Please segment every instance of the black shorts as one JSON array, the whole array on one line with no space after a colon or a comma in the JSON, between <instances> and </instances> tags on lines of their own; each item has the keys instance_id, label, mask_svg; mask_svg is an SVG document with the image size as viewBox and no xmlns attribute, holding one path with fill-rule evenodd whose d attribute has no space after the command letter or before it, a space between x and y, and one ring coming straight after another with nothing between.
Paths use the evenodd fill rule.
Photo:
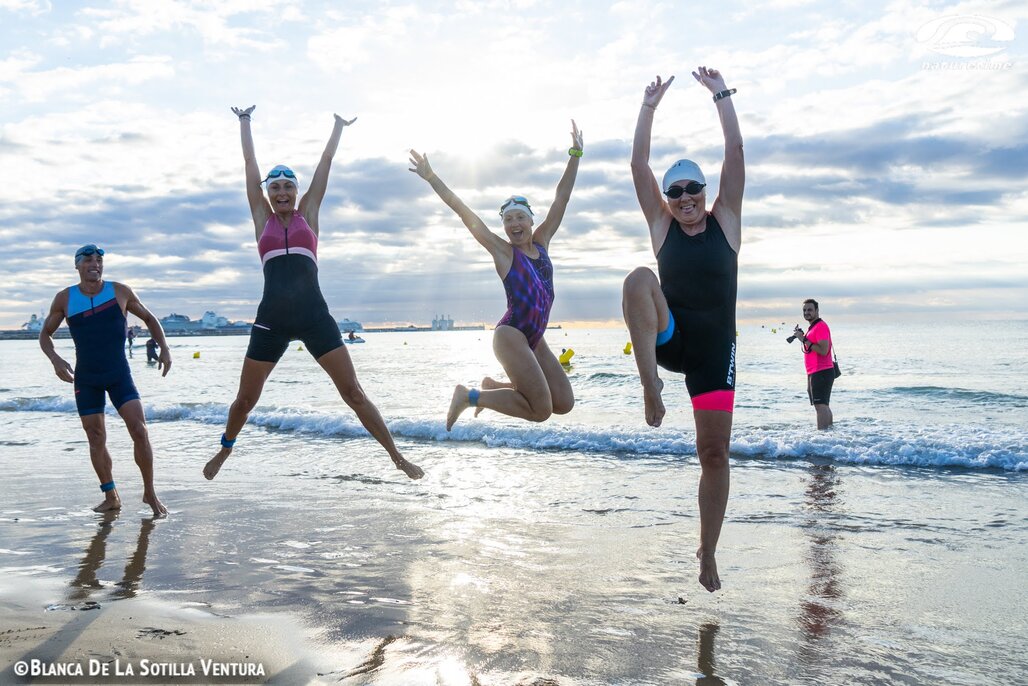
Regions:
<instances>
[{"instance_id":1,"label":"black shorts","mask_svg":"<svg viewBox=\"0 0 1028 686\"><path fill-rule=\"evenodd\" d=\"M659 366L671 372L684 374L687 388L691 398L714 391L734 391L736 375L736 348L735 331L707 331L693 336L688 341L679 324L685 319L684 314L670 310L673 331L669 339L656 347L656 359Z\"/></svg>"},{"instance_id":2,"label":"black shorts","mask_svg":"<svg viewBox=\"0 0 1028 686\"><path fill-rule=\"evenodd\" d=\"M829 368L808 375L808 395L811 405L829 405L831 393L835 378L834 368Z\"/></svg>"},{"instance_id":3,"label":"black shorts","mask_svg":"<svg viewBox=\"0 0 1028 686\"><path fill-rule=\"evenodd\" d=\"M246 357L257 361L277 363L293 340L300 340L311 355L316 359L344 345L338 325L327 311L315 317L302 328L278 326L255 322L251 331Z\"/></svg>"},{"instance_id":4,"label":"black shorts","mask_svg":"<svg viewBox=\"0 0 1028 686\"><path fill-rule=\"evenodd\" d=\"M114 408L118 409L128 401L141 399L129 371L127 369L122 373L99 382L76 375L74 382L74 388L77 411L80 417L104 412L106 399L104 395L109 395Z\"/></svg>"}]
</instances>

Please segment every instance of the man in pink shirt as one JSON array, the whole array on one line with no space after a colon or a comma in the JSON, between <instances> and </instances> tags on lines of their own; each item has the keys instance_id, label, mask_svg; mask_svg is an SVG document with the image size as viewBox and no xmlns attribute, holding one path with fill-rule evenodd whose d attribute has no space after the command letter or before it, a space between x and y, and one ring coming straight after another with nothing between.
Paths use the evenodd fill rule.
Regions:
<instances>
[{"instance_id":1,"label":"man in pink shirt","mask_svg":"<svg viewBox=\"0 0 1028 686\"><path fill-rule=\"evenodd\" d=\"M831 392L835 377L830 329L819 316L819 307L816 300L808 299L804 301L802 310L804 319L810 324L805 333L797 324L793 336L799 339L802 344L806 369L808 376L808 396L816 411L817 427L820 431L829 428L833 422L833 416L829 404Z\"/></svg>"}]
</instances>

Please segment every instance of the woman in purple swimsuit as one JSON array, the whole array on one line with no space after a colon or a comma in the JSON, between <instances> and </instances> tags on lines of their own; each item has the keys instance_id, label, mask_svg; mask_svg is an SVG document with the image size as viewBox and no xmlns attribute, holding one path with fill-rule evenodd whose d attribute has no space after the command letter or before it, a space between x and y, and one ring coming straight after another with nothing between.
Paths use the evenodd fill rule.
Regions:
<instances>
[{"instance_id":1,"label":"woman in purple swimsuit","mask_svg":"<svg viewBox=\"0 0 1028 686\"><path fill-rule=\"evenodd\" d=\"M476 413L486 408L508 415L538 422L545 421L553 413L566 414L574 407L574 395L566 373L543 338L553 300L553 269L548 255L549 243L561 223L574 185L583 149L582 134L572 120L572 144L566 169L556 189L556 196L545 219L533 231L534 213L525 197L511 195L500 208L506 240L491 231L477 215L439 179L430 166L427 156L410 150L411 170L427 181L444 202L457 213L474 238L490 253L507 295L507 311L495 328L493 344L495 354L509 378L509 383L498 382L488 377L482 379L482 390L456 385L445 424L448 431L467 407L476 407Z\"/></svg>"}]
</instances>

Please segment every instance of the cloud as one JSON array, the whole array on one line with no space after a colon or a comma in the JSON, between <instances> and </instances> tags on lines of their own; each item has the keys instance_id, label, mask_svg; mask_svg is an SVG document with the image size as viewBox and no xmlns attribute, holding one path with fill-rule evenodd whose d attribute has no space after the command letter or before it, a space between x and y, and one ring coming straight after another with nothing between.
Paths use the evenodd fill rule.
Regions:
<instances>
[{"instance_id":1,"label":"cloud","mask_svg":"<svg viewBox=\"0 0 1028 686\"><path fill-rule=\"evenodd\" d=\"M233 318L251 317L264 286L242 184L237 125L227 105L259 102L253 126L262 166L285 160L309 180L328 133L331 111L361 116L344 134L321 212L321 283L335 314L372 321L425 319L443 311L461 320L496 322L504 307L504 293L489 256L427 184L406 169L408 146L428 153L439 176L499 234L498 204L512 192L526 194L543 217L565 166L571 116L585 129L586 151L568 213L552 245L557 274L556 319L619 318L621 280L632 267L655 263L628 167L641 90L656 72L679 74L654 121L651 162L656 175L681 156L695 159L708 171L708 199L715 198L723 145L716 108L687 72L700 62L721 67L733 88L745 142L747 173L740 279L740 317L794 307L796 294L822 289L849 312L959 310L1014 308L1028 249L1022 237L1028 226L1028 114L1024 106L1023 40L1015 39L997 59L1015 62L1017 69L942 72L921 67L929 59L914 34L943 10L898 3L853 7L816 1L780 0L755 12L738 3L699 16L687 5L628 0L604 7L519 3L339 7L317 1L264 7L245 2L102 1L80 8L0 0L0 12L19 12L0 28L0 95L8 104L0 120L0 158L19 167L19 177L0 203L0 237L21 250L4 262L16 281L0 310L36 312L72 274L68 255L79 244L95 239L110 247L109 274L135 285L155 311L199 314L212 307ZM497 30L497 16L514 11L531 32ZM1014 2L989 9L1012 26L1026 11ZM971 4L959 4L944 11L972 12Z\"/></svg>"}]
</instances>

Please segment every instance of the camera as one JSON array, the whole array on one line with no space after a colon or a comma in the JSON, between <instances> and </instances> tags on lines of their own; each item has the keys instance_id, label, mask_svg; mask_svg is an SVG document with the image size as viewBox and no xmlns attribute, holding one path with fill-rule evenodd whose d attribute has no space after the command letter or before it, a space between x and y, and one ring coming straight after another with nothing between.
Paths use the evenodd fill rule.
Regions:
<instances>
[{"instance_id":1,"label":"camera","mask_svg":"<svg viewBox=\"0 0 1028 686\"><path fill-rule=\"evenodd\" d=\"M789 343L792 344L797 337L794 333L794 335L790 335L786 340L788 344Z\"/></svg>"}]
</instances>

